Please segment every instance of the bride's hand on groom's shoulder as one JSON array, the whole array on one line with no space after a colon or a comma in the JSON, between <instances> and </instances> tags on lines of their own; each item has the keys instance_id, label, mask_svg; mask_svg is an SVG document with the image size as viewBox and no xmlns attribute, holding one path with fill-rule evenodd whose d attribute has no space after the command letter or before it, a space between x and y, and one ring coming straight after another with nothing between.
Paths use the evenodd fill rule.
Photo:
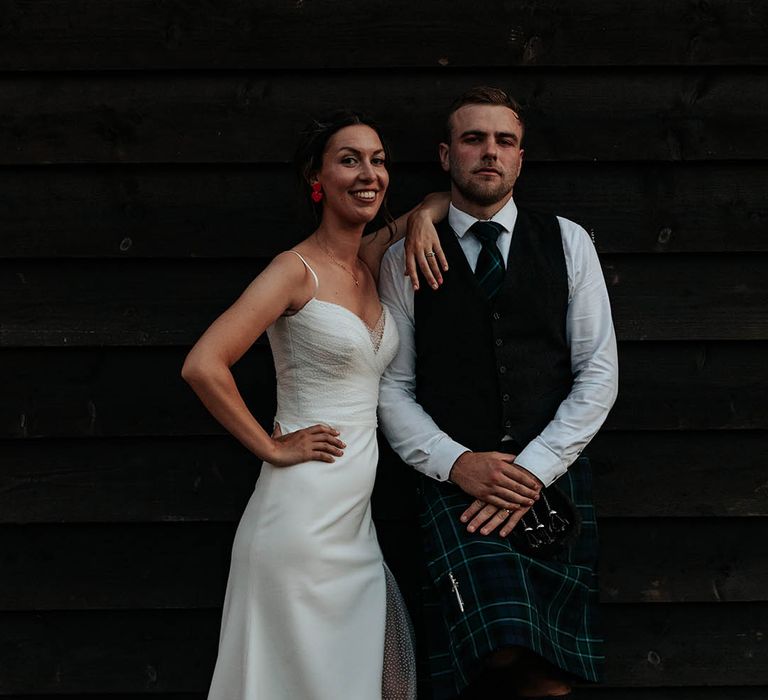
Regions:
<instances>
[{"instance_id":1,"label":"bride's hand on groom's shoulder","mask_svg":"<svg viewBox=\"0 0 768 700\"><path fill-rule=\"evenodd\" d=\"M339 438L340 432L328 425L318 424L283 435L279 424L276 424L272 435L272 447L271 454L267 456L267 461L274 466L284 467L310 461L334 462L336 457L342 456L346 444Z\"/></svg>"},{"instance_id":2,"label":"bride's hand on groom's shoulder","mask_svg":"<svg viewBox=\"0 0 768 700\"><path fill-rule=\"evenodd\" d=\"M405 275L409 277L415 291L419 289L419 279L418 270L420 269L426 283L433 289L437 289L443 282L442 272L448 271L448 265L435 226L440 221L446 216L450 199L448 193L431 193L408 217L405 244Z\"/></svg>"}]
</instances>

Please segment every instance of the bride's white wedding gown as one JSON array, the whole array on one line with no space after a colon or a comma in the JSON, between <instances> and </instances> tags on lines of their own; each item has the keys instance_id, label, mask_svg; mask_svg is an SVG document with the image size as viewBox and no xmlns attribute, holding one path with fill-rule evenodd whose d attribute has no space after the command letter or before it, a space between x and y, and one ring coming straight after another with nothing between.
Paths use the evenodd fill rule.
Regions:
<instances>
[{"instance_id":1,"label":"bride's white wedding gown","mask_svg":"<svg viewBox=\"0 0 768 700\"><path fill-rule=\"evenodd\" d=\"M235 536L221 628L218 657L208 700L378 700L382 698L415 698L415 670L407 617L397 587L384 565L371 516L370 498L377 464L376 413L380 375L397 352L397 330L384 308L376 328L370 329L358 316L344 307L314 298L294 315L280 318L267 330L276 366L278 405L276 419L284 434L322 422L338 429L346 448L334 463L314 461L283 468L265 462Z\"/></svg>"}]
</instances>

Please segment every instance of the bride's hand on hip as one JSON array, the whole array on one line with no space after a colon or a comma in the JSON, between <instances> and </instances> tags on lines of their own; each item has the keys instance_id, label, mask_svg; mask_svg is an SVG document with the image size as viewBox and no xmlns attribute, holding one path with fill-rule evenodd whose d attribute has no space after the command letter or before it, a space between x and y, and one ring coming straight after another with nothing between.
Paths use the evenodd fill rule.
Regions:
<instances>
[{"instance_id":1,"label":"bride's hand on hip","mask_svg":"<svg viewBox=\"0 0 768 700\"><path fill-rule=\"evenodd\" d=\"M279 424L276 423L272 436L273 447L267 461L276 466L284 467L310 461L321 461L331 463L335 461L334 457L339 457L343 455L343 448L347 447L339 438L339 431L327 425L318 424L283 435Z\"/></svg>"}]
</instances>

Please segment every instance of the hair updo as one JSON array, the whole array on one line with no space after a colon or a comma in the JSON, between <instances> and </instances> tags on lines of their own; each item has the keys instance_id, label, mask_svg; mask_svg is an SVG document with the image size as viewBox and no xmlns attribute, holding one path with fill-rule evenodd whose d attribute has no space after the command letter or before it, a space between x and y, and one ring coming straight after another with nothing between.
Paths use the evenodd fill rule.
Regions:
<instances>
[{"instance_id":1,"label":"hair updo","mask_svg":"<svg viewBox=\"0 0 768 700\"><path fill-rule=\"evenodd\" d=\"M299 180L303 199L311 204L317 216L322 208L322 203L313 203L310 198L311 188L310 181L313 175L321 169L323 158L328 142L334 134L346 127L358 125L368 126L377 134L383 146L387 167L390 163L390 151L376 123L365 114L349 109L339 109L312 120L301 132L299 143L294 156L294 163ZM386 194L378 213L392 233L391 224L393 220L387 208L387 197Z\"/></svg>"}]
</instances>

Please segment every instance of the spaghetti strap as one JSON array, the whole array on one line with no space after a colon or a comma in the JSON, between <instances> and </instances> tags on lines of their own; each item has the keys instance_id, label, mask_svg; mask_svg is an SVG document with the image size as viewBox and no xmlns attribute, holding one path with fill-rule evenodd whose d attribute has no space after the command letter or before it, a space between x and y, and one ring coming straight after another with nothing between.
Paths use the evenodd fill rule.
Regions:
<instances>
[{"instance_id":1,"label":"spaghetti strap","mask_svg":"<svg viewBox=\"0 0 768 700\"><path fill-rule=\"evenodd\" d=\"M294 254L299 258L309 271L313 277L315 281L316 287L316 293L319 288L319 280L317 275L310 265L307 262L301 254L294 250L289 250L285 251Z\"/></svg>"}]
</instances>

